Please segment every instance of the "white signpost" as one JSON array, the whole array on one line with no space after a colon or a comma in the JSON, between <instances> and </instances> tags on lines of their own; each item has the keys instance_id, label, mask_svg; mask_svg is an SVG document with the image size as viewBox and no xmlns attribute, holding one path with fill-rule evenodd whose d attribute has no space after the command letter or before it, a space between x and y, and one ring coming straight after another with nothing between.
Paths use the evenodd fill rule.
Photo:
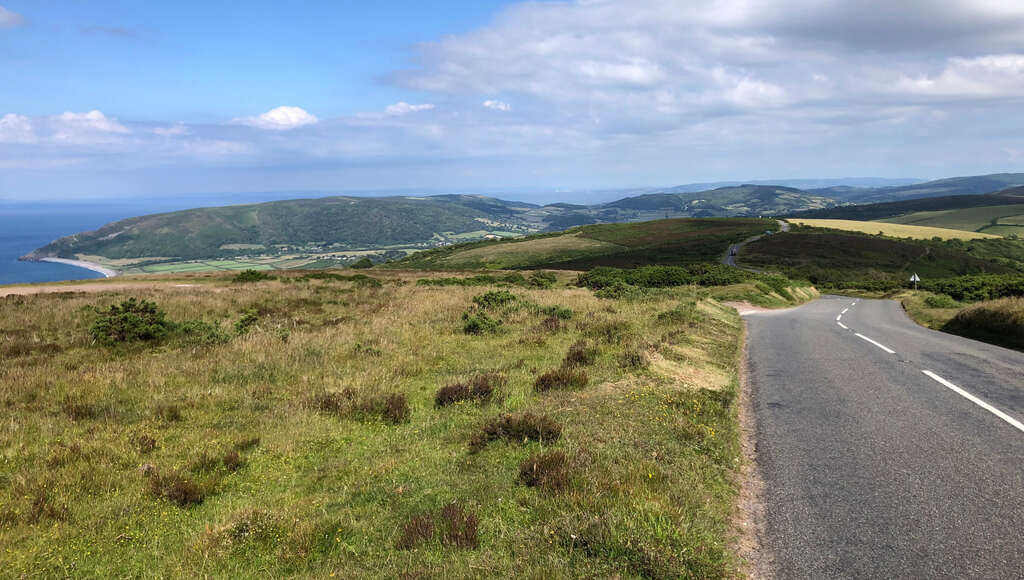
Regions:
<instances>
[{"instance_id":1,"label":"white signpost","mask_svg":"<svg viewBox=\"0 0 1024 580\"><path fill-rule=\"evenodd\" d=\"M915 273L910 277L910 281L914 283L914 289L917 290L918 288L918 282L921 280L917 273Z\"/></svg>"}]
</instances>

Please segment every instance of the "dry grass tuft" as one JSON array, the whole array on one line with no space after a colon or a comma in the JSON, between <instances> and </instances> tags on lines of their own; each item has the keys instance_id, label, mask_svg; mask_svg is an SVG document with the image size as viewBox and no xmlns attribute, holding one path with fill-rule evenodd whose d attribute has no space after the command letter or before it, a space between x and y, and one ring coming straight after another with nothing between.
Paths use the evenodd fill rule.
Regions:
<instances>
[{"instance_id":1,"label":"dry grass tuft","mask_svg":"<svg viewBox=\"0 0 1024 580\"><path fill-rule=\"evenodd\" d=\"M444 407L462 401L468 401L485 402L491 399L496 387L503 385L507 382L505 376L498 373L482 373L474 376L468 381L451 384L438 390L435 396L435 407Z\"/></svg>"},{"instance_id":2,"label":"dry grass tuft","mask_svg":"<svg viewBox=\"0 0 1024 580\"><path fill-rule=\"evenodd\" d=\"M563 367L570 368L593 365L601 351L595 347L589 346L586 341L580 340L571 345L563 360Z\"/></svg>"},{"instance_id":3,"label":"dry grass tuft","mask_svg":"<svg viewBox=\"0 0 1024 580\"><path fill-rule=\"evenodd\" d=\"M497 417L485 424L480 432L470 443L471 450L480 450L492 441L503 440L511 442L523 442L531 440L546 443L556 441L561 435L561 426L548 416L528 412L514 415L508 414Z\"/></svg>"},{"instance_id":4,"label":"dry grass tuft","mask_svg":"<svg viewBox=\"0 0 1024 580\"><path fill-rule=\"evenodd\" d=\"M545 392L553 390L578 390L583 388L589 383L589 378L586 371L565 366L549 371L536 378L534 385L534 390L538 392Z\"/></svg>"},{"instance_id":5,"label":"dry grass tuft","mask_svg":"<svg viewBox=\"0 0 1024 580\"><path fill-rule=\"evenodd\" d=\"M562 451L549 451L533 455L520 464L519 475L520 481L529 487L538 487L551 492L563 491L569 484L569 464L567 456Z\"/></svg>"}]
</instances>

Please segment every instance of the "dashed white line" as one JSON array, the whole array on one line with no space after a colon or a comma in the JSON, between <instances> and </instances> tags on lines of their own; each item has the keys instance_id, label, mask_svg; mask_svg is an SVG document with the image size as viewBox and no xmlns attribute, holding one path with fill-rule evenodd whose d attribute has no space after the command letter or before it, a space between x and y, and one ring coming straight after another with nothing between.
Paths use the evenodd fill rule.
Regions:
<instances>
[{"instance_id":1,"label":"dashed white line","mask_svg":"<svg viewBox=\"0 0 1024 580\"><path fill-rule=\"evenodd\" d=\"M842 315L841 314L836 317L836 319L837 321L841 320Z\"/></svg>"},{"instance_id":2,"label":"dashed white line","mask_svg":"<svg viewBox=\"0 0 1024 580\"><path fill-rule=\"evenodd\" d=\"M895 351L870 338L859 333L856 333L856 336L876 346L890 354L895 354Z\"/></svg>"},{"instance_id":3,"label":"dashed white line","mask_svg":"<svg viewBox=\"0 0 1024 580\"><path fill-rule=\"evenodd\" d=\"M995 415L1020 431L1024 432L1024 424L1003 412L977 397L964 390L933 372L929 370L922 370L924 374L960 395Z\"/></svg>"},{"instance_id":4,"label":"dashed white line","mask_svg":"<svg viewBox=\"0 0 1024 580\"><path fill-rule=\"evenodd\" d=\"M841 322L837 322L838 325L845 330L849 330L849 328Z\"/></svg>"},{"instance_id":5,"label":"dashed white line","mask_svg":"<svg viewBox=\"0 0 1024 580\"><path fill-rule=\"evenodd\" d=\"M847 309L842 310L841 314L846 314L848 312L849 308L845 308Z\"/></svg>"}]
</instances>

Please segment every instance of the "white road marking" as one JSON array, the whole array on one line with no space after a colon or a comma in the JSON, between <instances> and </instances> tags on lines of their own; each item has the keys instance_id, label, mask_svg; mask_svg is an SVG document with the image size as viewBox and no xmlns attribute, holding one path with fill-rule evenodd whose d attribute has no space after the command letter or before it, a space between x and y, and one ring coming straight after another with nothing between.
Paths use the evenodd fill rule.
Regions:
<instances>
[{"instance_id":1,"label":"white road marking","mask_svg":"<svg viewBox=\"0 0 1024 580\"><path fill-rule=\"evenodd\" d=\"M841 314L836 317L836 321L842 320L841 319L842 315Z\"/></svg>"},{"instance_id":2,"label":"white road marking","mask_svg":"<svg viewBox=\"0 0 1024 580\"><path fill-rule=\"evenodd\" d=\"M859 333L856 333L856 337L857 336L874 345L885 351L890 354L895 354L895 351L885 346L870 338Z\"/></svg>"},{"instance_id":3,"label":"white road marking","mask_svg":"<svg viewBox=\"0 0 1024 580\"><path fill-rule=\"evenodd\" d=\"M846 326L841 322L837 322L838 325L845 330L849 330L847 326Z\"/></svg>"},{"instance_id":4,"label":"white road marking","mask_svg":"<svg viewBox=\"0 0 1024 580\"><path fill-rule=\"evenodd\" d=\"M841 313L842 314L846 314L848 312L849 308L844 309Z\"/></svg>"},{"instance_id":5,"label":"white road marking","mask_svg":"<svg viewBox=\"0 0 1024 580\"><path fill-rule=\"evenodd\" d=\"M1020 431L1024 432L1024 424L975 396L964 390L933 372L929 370L922 370L923 373L939 383L995 415Z\"/></svg>"}]
</instances>

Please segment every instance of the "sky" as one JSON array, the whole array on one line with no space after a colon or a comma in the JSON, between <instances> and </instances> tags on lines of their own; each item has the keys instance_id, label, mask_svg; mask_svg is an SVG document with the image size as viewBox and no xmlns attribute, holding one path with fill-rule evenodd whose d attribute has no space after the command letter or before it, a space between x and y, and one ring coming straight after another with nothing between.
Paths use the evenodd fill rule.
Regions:
<instances>
[{"instance_id":1,"label":"sky","mask_svg":"<svg viewBox=\"0 0 1024 580\"><path fill-rule=\"evenodd\" d=\"M1004 0L586 0L507 2L497 0L233 2L179 0L175 2L0 0L0 199L48 200L187 195L202 192L323 191L496 191L529 188L550 192L554 202L559 191L657 186L706 181L861 176L934 178L1024 170L1024 3Z\"/></svg>"}]
</instances>

